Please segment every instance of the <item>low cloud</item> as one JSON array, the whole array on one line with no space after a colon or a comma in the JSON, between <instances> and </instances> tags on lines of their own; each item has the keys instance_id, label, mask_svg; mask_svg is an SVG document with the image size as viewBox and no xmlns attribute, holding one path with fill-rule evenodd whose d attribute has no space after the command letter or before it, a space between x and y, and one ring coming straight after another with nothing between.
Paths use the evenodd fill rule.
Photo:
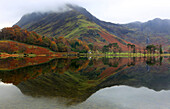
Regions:
<instances>
[{"instance_id":1,"label":"low cloud","mask_svg":"<svg viewBox=\"0 0 170 109\"><path fill-rule=\"evenodd\" d=\"M42 12L53 11L64 11L68 10L66 8L62 8L64 5L68 3L75 4L85 7L87 10L98 18L102 20L109 21L115 23L126 23L136 21L145 21L150 20L157 17L165 19L170 19L170 15L168 14L170 11L170 1L168 0L2 0L0 4L0 11L1 15L0 20L0 28L7 26L11 26L17 22L23 15L28 13L40 11Z\"/></svg>"}]
</instances>

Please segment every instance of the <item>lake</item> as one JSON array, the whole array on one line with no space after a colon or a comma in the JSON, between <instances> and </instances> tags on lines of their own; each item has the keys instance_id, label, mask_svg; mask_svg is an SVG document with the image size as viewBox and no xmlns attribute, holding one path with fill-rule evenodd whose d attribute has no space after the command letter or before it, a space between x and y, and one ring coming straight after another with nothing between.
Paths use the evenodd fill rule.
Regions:
<instances>
[{"instance_id":1,"label":"lake","mask_svg":"<svg viewBox=\"0 0 170 109\"><path fill-rule=\"evenodd\" d=\"M67 58L39 57L24 57L22 58L10 58L0 59L0 109L170 109L170 57L137 57L126 58L120 57L114 58L94 57L83 58L73 57Z\"/></svg>"}]
</instances>

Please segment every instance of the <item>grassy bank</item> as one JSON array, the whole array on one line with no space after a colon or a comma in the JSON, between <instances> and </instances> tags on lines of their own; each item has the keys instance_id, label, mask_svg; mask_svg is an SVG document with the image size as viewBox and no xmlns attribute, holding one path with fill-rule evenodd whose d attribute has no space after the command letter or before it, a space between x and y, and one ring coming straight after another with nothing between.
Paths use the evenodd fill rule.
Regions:
<instances>
[{"instance_id":1,"label":"grassy bank","mask_svg":"<svg viewBox=\"0 0 170 109\"><path fill-rule=\"evenodd\" d=\"M82 57L99 57L97 56L102 57L145 57L160 56L170 56L170 54L150 54L136 53L79 53L79 56Z\"/></svg>"}]
</instances>

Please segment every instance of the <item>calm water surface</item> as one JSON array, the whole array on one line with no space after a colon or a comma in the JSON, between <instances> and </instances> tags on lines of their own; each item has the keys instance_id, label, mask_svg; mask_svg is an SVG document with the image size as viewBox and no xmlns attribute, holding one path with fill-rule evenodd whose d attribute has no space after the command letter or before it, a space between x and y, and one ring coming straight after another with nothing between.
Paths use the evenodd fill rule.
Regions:
<instances>
[{"instance_id":1,"label":"calm water surface","mask_svg":"<svg viewBox=\"0 0 170 109\"><path fill-rule=\"evenodd\" d=\"M36 57L32 58L16 58L0 59L0 109L170 109L170 66L170 58L168 57L135 58L89 58L91 59L84 58L54 59L50 57Z\"/></svg>"}]
</instances>

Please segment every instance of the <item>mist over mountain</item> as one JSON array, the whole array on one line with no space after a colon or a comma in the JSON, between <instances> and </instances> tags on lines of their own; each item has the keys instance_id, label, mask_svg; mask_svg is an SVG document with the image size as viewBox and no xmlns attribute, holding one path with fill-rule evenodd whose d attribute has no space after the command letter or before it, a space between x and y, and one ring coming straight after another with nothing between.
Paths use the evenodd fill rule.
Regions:
<instances>
[{"instance_id":1,"label":"mist over mountain","mask_svg":"<svg viewBox=\"0 0 170 109\"><path fill-rule=\"evenodd\" d=\"M67 5L66 5L70 10L63 12L58 12L38 13L33 13L25 15L24 15L18 23L15 24L18 25L22 28L26 29L30 31L34 31L40 34L41 35L51 37L55 37L57 38L61 36L71 39L75 39L75 38L83 41L96 47L93 48L101 49L104 45L106 45L110 43L117 43L121 46L122 50L128 51L127 50L127 42L116 36L110 33L95 22L100 22L100 20L99 20L93 16L85 9L75 5L69 5L71 4Z\"/></svg>"},{"instance_id":2,"label":"mist over mountain","mask_svg":"<svg viewBox=\"0 0 170 109\"><path fill-rule=\"evenodd\" d=\"M145 46L148 36L150 40L150 44L162 44L165 49L168 49L168 47L170 40L170 20L164 19L166 20L164 20L157 18L144 23L138 22L134 22L126 24L117 24L109 22L102 21L97 18L94 16L84 8L76 5L74 5L68 4L64 6L68 8L71 9L63 12L55 12L41 13L37 12L29 14L23 16L20 21L15 24L18 25L22 28L27 29L30 31L34 31L42 35L50 36L55 37L63 36L67 38L77 38L83 41L89 42L91 43L98 42L102 42L99 44L105 43L113 43L114 38L116 38L116 40L121 40L121 42L126 42L122 40L124 40L141 46ZM102 33L101 30L109 33L112 37L112 41L107 40L108 35L104 34L105 38L100 36L103 36L99 33ZM89 41L89 40L93 40L94 41Z\"/></svg>"}]
</instances>

